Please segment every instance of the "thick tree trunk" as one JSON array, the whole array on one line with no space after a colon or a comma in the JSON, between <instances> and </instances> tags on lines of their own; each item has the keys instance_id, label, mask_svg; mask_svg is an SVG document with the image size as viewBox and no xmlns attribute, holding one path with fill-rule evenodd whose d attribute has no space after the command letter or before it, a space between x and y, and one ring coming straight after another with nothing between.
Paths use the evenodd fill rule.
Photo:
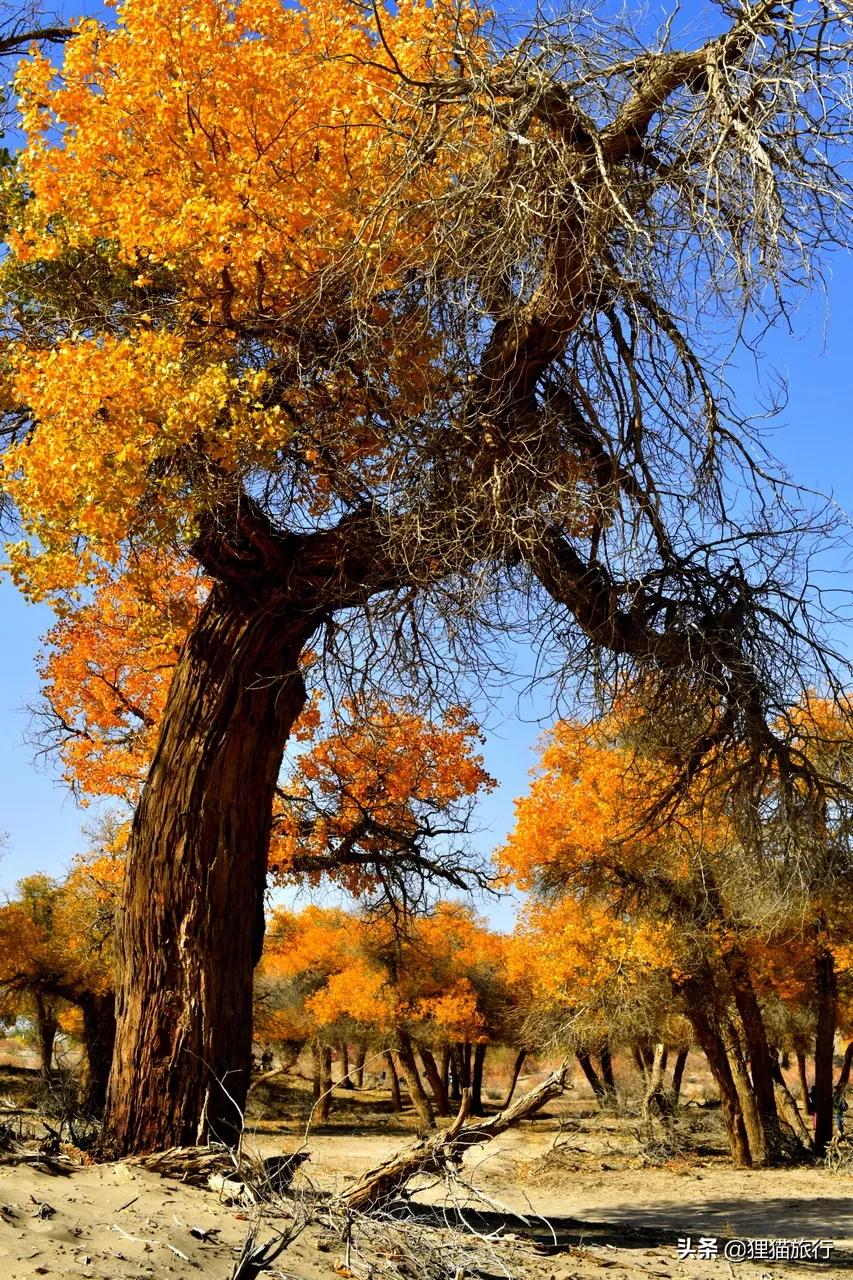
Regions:
<instances>
[{"instance_id":1,"label":"thick tree trunk","mask_svg":"<svg viewBox=\"0 0 853 1280\"><path fill-rule=\"evenodd\" d=\"M747 958L738 946L724 955L724 962L744 1031L746 1052L749 1059L749 1072L756 1109L762 1130L766 1163L777 1162L781 1155L781 1137L774 1085L775 1058L771 1055L763 1019L752 981Z\"/></svg>"},{"instance_id":2,"label":"thick tree trunk","mask_svg":"<svg viewBox=\"0 0 853 1280\"><path fill-rule=\"evenodd\" d=\"M386 1050L383 1054L383 1059L385 1063L388 1077L389 1088L391 1092L393 1109L396 1114L402 1113L402 1100L397 1071L397 1066L393 1054Z\"/></svg>"},{"instance_id":3,"label":"thick tree trunk","mask_svg":"<svg viewBox=\"0 0 853 1280\"><path fill-rule=\"evenodd\" d=\"M605 1102L607 1092L598 1075L588 1053L577 1051L576 1057L588 1082L591 1087L596 1100L600 1105Z\"/></svg>"},{"instance_id":4,"label":"thick tree trunk","mask_svg":"<svg viewBox=\"0 0 853 1280\"><path fill-rule=\"evenodd\" d=\"M853 1040L847 1044L839 1076L836 1085L836 1089L841 1090L846 1088L849 1081L851 1070L851 1064L853 1064Z\"/></svg>"},{"instance_id":5,"label":"thick tree trunk","mask_svg":"<svg viewBox=\"0 0 853 1280\"><path fill-rule=\"evenodd\" d=\"M483 1087L483 1074L488 1045L484 1043L479 1043L474 1046L471 1088L471 1115L480 1116L484 1114L482 1093Z\"/></svg>"},{"instance_id":6,"label":"thick tree trunk","mask_svg":"<svg viewBox=\"0 0 853 1280\"><path fill-rule=\"evenodd\" d=\"M833 1059L837 1012L837 983L833 955L827 948L821 948L815 958L815 979L817 1002L817 1021L815 1041L815 1115L814 1148L817 1155L823 1155L832 1136L833 1114Z\"/></svg>"},{"instance_id":7,"label":"thick tree trunk","mask_svg":"<svg viewBox=\"0 0 853 1280\"><path fill-rule=\"evenodd\" d=\"M449 1116L451 1112L447 1095L438 1066L431 1051L426 1046L419 1046L419 1053L424 1066L425 1075L434 1099L436 1113L440 1116Z\"/></svg>"},{"instance_id":8,"label":"thick tree trunk","mask_svg":"<svg viewBox=\"0 0 853 1280\"><path fill-rule=\"evenodd\" d=\"M303 618L290 621L276 611L274 598L257 607L217 583L184 646L172 682L154 758L133 823L123 903L118 922L117 1036L102 1139L104 1152L116 1156L216 1140L234 1143L240 1134L251 1063L252 973L262 948L264 892L274 790L288 733L304 704L305 692L298 665L301 648L312 628Z\"/></svg>"},{"instance_id":9,"label":"thick tree trunk","mask_svg":"<svg viewBox=\"0 0 853 1280\"><path fill-rule=\"evenodd\" d=\"M103 995L85 995L78 1000L83 1015L83 1038L87 1067L86 1089L84 1095L84 1107L88 1112L100 1114L105 1106L116 1035L115 998L113 992Z\"/></svg>"},{"instance_id":10,"label":"thick tree trunk","mask_svg":"<svg viewBox=\"0 0 853 1280\"><path fill-rule=\"evenodd\" d=\"M796 1053L797 1067L803 1105L806 1115L810 1117L813 1113L813 1108L810 1096L810 1089L808 1084L807 1071L807 1059L805 1053L798 1050Z\"/></svg>"},{"instance_id":11,"label":"thick tree trunk","mask_svg":"<svg viewBox=\"0 0 853 1280\"><path fill-rule=\"evenodd\" d=\"M514 1061L512 1074L508 1091L501 1108L503 1110L509 1107L517 1085L521 1070L527 1055L527 1050L524 1048L520 1048L517 1053Z\"/></svg>"},{"instance_id":12,"label":"thick tree trunk","mask_svg":"<svg viewBox=\"0 0 853 1280\"><path fill-rule=\"evenodd\" d=\"M689 1052L688 1048L680 1047L677 1052L672 1074L671 1087L671 1093L674 1107L678 1105L681 1091L684 1072Z\"/></svg>"},{"instance_id":13,"label":"thick tree trunk","mask_svg":"<svg viewBox=\"0 0 853 1280\"><path fill-rule=\"evenodd\" d=\"M425 1128L435 1128L434 1113L420 1077L411 1039L406 1030L397 1030L397 1051L402 1073L405 1079L411 1100Z\"/></svg>"}]
</instances>

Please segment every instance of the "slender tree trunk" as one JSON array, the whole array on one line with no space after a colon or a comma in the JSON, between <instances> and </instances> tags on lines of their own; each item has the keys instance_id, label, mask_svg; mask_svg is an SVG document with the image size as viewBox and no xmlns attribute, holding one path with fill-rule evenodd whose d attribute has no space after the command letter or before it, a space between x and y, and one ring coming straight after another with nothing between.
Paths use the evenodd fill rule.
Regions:
<instances>
[{"instance_id":1,"label":"slender tree trunk","mask_svg":"<svg viewBox=\"0 0 853 1280\"><path fill-rule=\"evenodd\" d=\"M837 1090L842 1090L846 1088L849 1081L851 1070L851 1064L853 1064L853 1040L847 1044L839 1076L836 1085Z\"/></svg>"},{"instance_id":2,"label":"slender tree trunk","mask_svg":"<svg viewBox=\"0 0 853 1280\"><path fill-rule=\"evenodd\" d=\"M717 1019L717 1010L712 988L713 976L706 967L698 977L694 977L676 987L684 999L686 1014L692 1026L698 1043L705 1055L719 1091L723 1116L733 1161L737 1167L750 1167L753 1163L740 1100Z\"/></svg>"},{"instance_id":3,"label":"slender tree trunk","mask_svg":"<svg viewBox=\"0 0 853 1280\"><path fill-rule=\"evenodd\" d=\"M673 1107L671 1095L664 1087L664 1075L668 1056L666 1046L659 1042L655 1046L651 1069L649 1073L647 1086L642 1105L644 1119L653 1133L667 1132L670 1123Z\"/></svg>"},{"instance_id":4,"label":"slender tree trunk","mask_svg":"<svg viewBox=\"0 0 853 1280\"><path fill-rule=\"evenodd\" d=\"M312 1044L312 1054L314 1066L313 1083L313 1092L315 1103L313 1118L315 1122L322 1124L327 1122L331 1113L332 1095L332 1054L331 1047L315 1040Z\"/></svg>"},{"instance_id":5,"label":"slender tree trunk","mask_svg":"<svg viewBox=\"0 0 853 1280\"><path fill-rule=\"evenodd\" d=\"M636 1066L644 1083L648 1081L648 1066L642 1050L639 1045L633 1045L632 1054Z\"/></svg>"},{"instance_id":6,"label":"slender tree trunk","mask_svg":"<svg viewBox=\"0 0 853 1280\"><path fill-rule=\"evenodd\" d=\"M472 1047L470 1043L466 1041L460 1046L461 1060L461 1080L463 1089L470 1089L472 1081Z\"/></svg>"},{"instance_id":7,"label":"slender tree trunk","mask_svg":"<svg viewBox=\"0 0 853 1280\"><path fill-rule=\"evenodd\" d=\"M815 1079L815 1115L814 1148L817 1155L823 1155L832 1136L833 1116L833 1061L837 1011L837 980L832 953L826 948L821 948L815 958L815 976L817 1003L817 1024L816 1028L814 1073Z\"/></svg>"},{"instance_id":8,"label":"slender tree trunk","mask_svg":"<svg viewBox=\"0 0 853 1280\"><path fill-rule=\"evenodd\" d=\"M116 1033L115 1004L115 995L111 992L104 995L86 995L78 1000L83 1015L83 1037L87 1066L87 1076L84 1097L84 1108L91 1113L101 1113L106 1101Z\"/></svg>"},{"instance_id":9,"label":"slender tree trunk","mask_svg":"<svg viewBox=\"0 0 853 1280\"><path fill-rule=\"evenodd\" d=\"M440 1074L443 1088L446 1096L450 1099L450 1077L451 1051L449 1046L445 1044L441 1049L440 1064Z\"/></svg>"},{"instance_id":10,"label":"slender tree trunk","mask_svg":"<svg viewBox=\"0 0 853 1280\"><path fill-rule=\"evenodd\" d=\"M471 1115L480 1116L484 1115L482 1094L483 1086L483 1076L484 1066L488 1045L484 1043L479 1043L474 1046L471 1091Z\"/></svg>"},{"instance_id":11,"label":"slender tree trunk","mask_svg":"<svg viewBox=\"0 0 853 1280\"><path fill-rule=\"evenodd\" d=\"M462 1095L462 1088L460 1076L460 1066L457 1045L449 1046L448 1054L449 1090L449 1097L452 1102L460 1102Z\"/></svg>"},{"instance_id":12,"label":"slender tree trunk","mask_svg":"<svg viewBox=\"0 0 853 1280\"><path fill-rule=\"evenodd\" d=\"M615 1080L613 1071L611 1051L609 1045L605 1044L599 1055L600 1076L608 1095L610 1101L615 1102L617 1098L617 1093Z\"/></svg>"},{"instance_id":13,"label":"slender tree trunk","mask_svg":"<svg viewBox=\"0 0 853 1280\"><path fill-rule=\"evenodd\" d=\"M470 1075L470 1054L466 1056L464 1045L458 1043L453 1045L452 1054L452 1065L455 1072L460 1090L470 1089L471 1080Z\"/></svg>"},{"instance_id":14,"label":"slender tree trunk","mask_svg":"<svg viewBox=\"0 0 853 1280\"><path fill-rule=\"evenodd\" d=\"M341 1061L341 1078L339 1082L340 1087L352 1090L354 1087L354 1082L350 1073L349 1056L349 1051L347 1041L342 1041L340 1045Z\"/></svg>"},{"instance_id":15,"label":"slender tree trunk","mask_svg":"<svg viewBox=\"0 0 853 1280\"><path fill-rule=\"evenodd\" d=\"M408 1033L402 1029L398 1029L397 1038L397 1052L402 1073L405 1079L410 1097L423 1125L427 1128L433 1128L435 1124L434 1113L420 1077L411 1039Z\"/></svg>"},{"instance_id":16,"label":"slender tree trunk","mask_svg":"<svg viewBox=\"0 0 853 1280\"><path fill-rule=\"evenodd\" d=\"M520 1048L517 1053L514 1061L512 1073L508 1091L504 1100L501 1105L501 1109L503 1110L509 1107L517 1085L521 1070L527 1055L527 1050L524 1048Z\"/></svg>"},{"instance_id":17,"label":"slender tree trunk","mask_svg":"<svg viewBox=\"0 0 853 1280\"><path fill-rule=\"evenodd\" d=\"M734 947L724 957L724 965L731 984L744 1032L746 1051L749 1059L750 1075L755 1106L763 1133L766 1163L777 1162L781 1155L781 1137L774 1085L774 1070L775 1058L771 1055L763 1019L752 981L747 958L739 947Z\"/></svg>"},{"instance_id":18,"label":"slender tree trunk","mask_svg":"<svg viewBox=\"0 0 853 1280\"><path fill-rule=\"evenodd\" d=\"M354 1071L354 1077L355 1087L359 1090L364 1089L364 1070L367 1053L366 1045L362 1042L358 1042Z\"/></svg>"},{"instance_id":19,"label":"slender tree trunk","mask_svg":"<svg viewBox=\"0 0 853 1280\"><path fill-rule=\"evenodd\" d=\"M58 1028L58 1020L56 1014L56 1006L52 1000L39 992L34 995L34 1003L42 1077L48 1084L53 1078L53 1061L55 1041Z\"/></svg>"},{"instance_id":20,"label":"slender tree trunk","mask_svg":"<svg viewBox=\"0 0 853 1280\"><path fill-rule=\"evenodd\" d=\"M760 1167L767 1163L768 1157L765 1132L758 1109L738 1032L731 1020L727 1017L722 1020L725 1046L731 1071L740 1100L742 1115L748 1138L753 1165Z\"/></svg>"},{"instance_id":21,"label":"slender tree trunk","mask_svg":"<svg viewBox=\"0 0 853 1280\"><path fill-rule=\"evenodd\" d=\"M579 1051L575 1054L577 1059L598 1103L602 1105L606 1098L606 1090L599 1077L588 1053Z\"/></svg>"},{"instance_id":22,"label":"slender tree trunk","mask_svg":"<svg viewBox=\"0 0 853 1280\"><path fill-rule=\"evenodd\" d=\"M674 1106L678 1105L681 1091L684 1072L689 1052L688 1048L680 1047L677 1052L672 1074L671 1091Z\"/></svg>"},{"instance_id":23,"label":"slender tree trunk","mask_svg":"<svg viewBox=\"0 0 853 1280\"><path fill-rule=\"evenodd\" d=\"M807 1150L812 1148L812 1136L798 1108L797 1103L787 1086L780 1064L776 1060L774 1072L774 1081L776 1092L778 1109L781 1120L786 1123L799 1143Z\"/></svg>"},{"instance_id":24,"label":"slender tree trunk","mask_svg":"<svg viewBox=\"0 0 853 1280\"><path fill-rule=\"evenodd\" d=\"M810 1117L813 1113L813 1107L810 1098L810 1089L808 1084L807 1071L807 1059L805 1054L801 1051L797 1050L796 1055L798 1074L803 1104L806 1115Z\"/></svg>"},{"instance_id":25,"label":"slender tree trunk","mask_svg":"<svg viewBox=\"0 0 853 1280\"><path fill-rule=\"evenodd\" d=\"M445 1087L442 1080L441 1074L431 1051L426 1046L419 1046L419 1052L424 1068L425 1075L434 1099L436 1113L440 1116L447 1116L451 1114L451 1110Z\"/></svg>"},{"instance_id":26,"label":"slender tree trunk","mask_svg":"<svg viewBox=\"0 0 853 1280\"><path fill-rule=\"evenodd\" d=\"M117 1156L203 1142L209 1138L234 1143L240 1135L251 1064L252 974L262 948L264 892L274 790L287 737L306 700L298 656L312 627L303 617L289 623L268 600L260 608L217 583L185 643L172 681L157 748L133 823L122 907L118 921L117 1036L102 1139L104 1153Z\"/></svg>"},{"instance_id":27,"label":"slender tree trunk","mask_svg":"<svg viewBox=\"0 0 853 1280\"><path fill-rule=\"evenodd\" d=\"M383 1059L385 1063L392 1100L393 1109L396 1114L400 1114L403 1108L396 1063L393 1054L387 1050L383 1054Z\"/></svg>"}]
</instances>

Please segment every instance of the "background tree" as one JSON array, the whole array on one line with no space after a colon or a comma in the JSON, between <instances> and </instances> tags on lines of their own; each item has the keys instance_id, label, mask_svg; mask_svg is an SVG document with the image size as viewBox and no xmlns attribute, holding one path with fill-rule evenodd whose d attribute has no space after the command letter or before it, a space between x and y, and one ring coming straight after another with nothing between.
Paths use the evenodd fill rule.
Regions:
<instances>
[{"instance_id":1,"label":"background tree","mask_svg":"<svg viewBox=\"0 0 853 1280\"><path fill-rule=\"evenodd\" d=\"M648 796L665 793L673 762L663 749L666 728L658 716L652 733L646 732L647 717L626 702L618 713L594 725L561 721L548 737L530 793L517 802L517 823L502 857L519 884L557 902L536 909L545 915L539 946L552 949L544 970L559 975L560 937L560 912L568 913L570 934L624 972L621 950L634 936L670 981L720 1088L733 1153L739 1161L760 1163L781 1157L780 1104L798 1142L806 1133L785 1089L777 1100L782 1082L760 997L762 982L773 968L791 983L803 961L810 971L810 995L815 1009L816 1067L829 1082L828 1101L821 1104L831 1125L832 1049L835 1027L835 968L833 948L846 943L849 914L837 890L851 875L847 809L837 800L826 814L828 825L813 829L810 840L789 823L779 781L768 774L762 790L760 820L751 827L760 844L745 840L745 826L735 821L729 792L709 790L701 778L680 801L675 816L654 831L636 824ZM806 707L790 713L822 724L822 771L834 770L840 795L844 791L849 744L846 717ZM588 955L577 968L594 979L597 971ZM606 971L602 988L611 999L615 988ZM607 927L596 942L596 919ZM809 750L815 750L817 733L808 736ZM829 1135L816 1132L818 1150Z\"/></svg>"},{"instance_id":2,"label":"background tree","mask_svg":"<svg viewBox=\"0 0 853 1280\"><path fill-rule=\"evenodd\" d=\"M86 1060L86 1082L82 1102L89 1111L103 1110L115 1036L113 942L115 910L123 878L122 833L118 828L103 831L100 847L77 859L62 882L38 874L19 881L16 897L0 909L0 989L17 998L19 1010L33 1017L38 1030L43 1072L50 1079L54 1043L62 1011L72 1005L80 1012L80 1029Z\"/></svg>"},{"instance_id":3,"label":"background tree","mask_svg":"<svg viewBox=\"0 0 853 1280\"><path fill-rule=\"evenodd\" d=\"M812 626L796 560L812 525L788 500L788 482L748 453L748 430L716 374L720 350L701 341L710 313L737 335L751 313L772 321L833 240L844 242L847 16L766 1L732 11L727 29L692 50L674 46L669 24L653 44L596 17L540 25L512 49L473 10L444 3L354 15L347 5L124 1L113 29L85 19L67 44L61 73L37 56L18 75L28 141L7 192L6 484L26 531L14 552L17 578L36 599L75 590L135 548L177 547L197 560L213 584L177 663L132 832L120 939L119 1032L104 1140L116 1153L233 1134L249 1077L252 966L259 956L272 802L284 744L306 700L299 657L320 630L334 652L380 675L385 655L428 667L437 619L462 658L479 655L484 628L529 617L537 637L568 639L567 674L590 671L590 656L649 672L649 693L667 705L675 678L715 714L681 745L680 781L736 757L744 786L791 750L783 713L803 679L829 662ZM747 518L741 483L770 490Z\"/></svg>"}]
</instances>

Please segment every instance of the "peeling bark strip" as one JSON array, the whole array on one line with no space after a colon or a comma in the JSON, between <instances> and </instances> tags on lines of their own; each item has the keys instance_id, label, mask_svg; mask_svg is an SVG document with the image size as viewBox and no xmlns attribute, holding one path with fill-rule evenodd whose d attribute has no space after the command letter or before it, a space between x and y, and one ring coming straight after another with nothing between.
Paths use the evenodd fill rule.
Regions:
<instances>
[{"instance_id":1,"label":"peeling bark strip","mask_svg":"<svg viewBox=\"0 0 853 1280\"><path fill-rule=\"evenodd\" d=\"M447 1129L437 1134L430 1134L363 1175L341 1199L345 1208L360 1212L368 1212L390 1198L401 1193L410 1179L419 1174L440 1172L449 1165L458 1165L469 1148L487 1142L536 1112L552 1098L563 1092L570 1074L571 1062L566 1058L559 1068L534 1089L520 1098L516 1103L487 1119L466 1123L469 1114L471 1097L470 1090L465 1089L459 1112Z\"/></svg>"},{"instance_id":2,"label":"peeling bark strip","mask_svg":"<svg viewBox=\"0 0 853 1280\"><path fill-rule=\"evenodd\" d=\"M306 699L298 662L306 631L304 622L289 622L271 609L251 609L246 601L216 586L185 646L174 677L157 750L132 828L127 884L118 930L120 980L116 1007L118 1028L103 1139L106 1153L126 1154L214 1139L233 1143L241 1131L251 1061L252 971L260 955L264 930L263 901L274 790L286 738Z\"/></svg>"}]
</instances>

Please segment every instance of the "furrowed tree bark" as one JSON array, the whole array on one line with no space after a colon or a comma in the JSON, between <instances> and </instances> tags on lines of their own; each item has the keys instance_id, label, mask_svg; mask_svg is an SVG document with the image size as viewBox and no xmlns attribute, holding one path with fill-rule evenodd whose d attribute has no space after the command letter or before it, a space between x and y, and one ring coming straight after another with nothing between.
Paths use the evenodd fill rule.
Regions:
<instances>
[{"instance_id":1,"label":"furrowed tree bark","mask_svg":"<svg viewBox=\"0 0 853 1280\"><path fill-rule=\"evenodd\" d=\"M86 994L78 998L83 1018L83 1040L86 1057L87 1073L84 1105L87 1111L99 1114L103 1111L106 1100L116 1035L115 996L111 991L103 995Z\"/></svg>"},{"instance_id":2,"label":"furrowed tree bark","mask_svg":"<svg viewBox=\"0 0 853 1280\"><path fill-rule=\"evenodd\" d=\"M833 1114L833 1060L838 998L837 981L833 956L829 948L821 947L815 957L815 983L817 1002L817 1024L816 1028L814 1073L815 1081L815 1115L814 1148L817 1155L823 1155L832 1136Z\"/></svg>"},{"instance_id":3,"label":"furrowed tree bark","mask_svg":"<svg viewBox=\"0 0 853 1280\"><path fill-rule=\"evenodd\" d=\"M368 1212L394 1196L401 1193L410 1179L420 1173L438 1173L450 1166L458 1166L467 1150L490 1140L522 1120L535 1114L552 1098L563 1092L570 1072L570 1062L566 1059L560 1067L533 1090L520 1098L511 1106L484 1120L466 1123L470 1104L470 1093L465 1091L459 1113L447 1129L434 1135L426 1135L411 1147L391 1157L376 1168L365 1173L341 1199L345 1208L358 1212Z\"/></svg>"},{"instance_id":4,"label":"furrowed tree bark","mask_svg":"<svg viewBox=\"0 0 853 1280\"><path fill-rule=\"evenodd\" d=\"M216 1140L234 1144L239 1137L250 1073L252 1017L252 971L262 952L264 893L274 791L287 737L305 702L305 689L298 667L300 652L313 625L255 604L217 582L183 648L172 682L157 748L132 826L125 890L118 922L117 1036L102 1138L103 1152L116 1156Z\"/></svg>"}]
</instances>

